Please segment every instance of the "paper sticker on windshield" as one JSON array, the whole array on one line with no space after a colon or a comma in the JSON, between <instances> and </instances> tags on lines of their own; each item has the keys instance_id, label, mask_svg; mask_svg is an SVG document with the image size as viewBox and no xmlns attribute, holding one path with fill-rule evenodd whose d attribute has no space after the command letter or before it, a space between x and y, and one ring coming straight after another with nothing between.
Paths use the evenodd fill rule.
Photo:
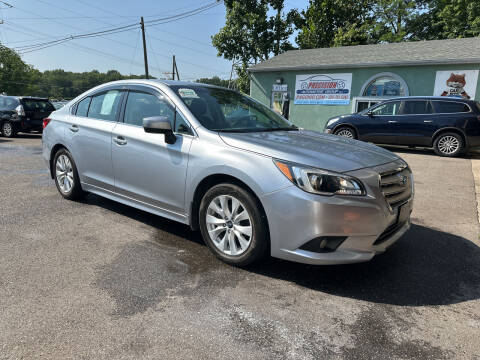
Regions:
<instances>
[{"instance_id":1,"label":"paper sticker on windshield","mask_svg":"<svg viewBox=\"0 0 480 360\"><path fill-rule=\"evenodd\" d=\"M183 88L178 90L179 95L183 98L199 98L199 97L193 89Z\"/></svg>"}]
</instances>

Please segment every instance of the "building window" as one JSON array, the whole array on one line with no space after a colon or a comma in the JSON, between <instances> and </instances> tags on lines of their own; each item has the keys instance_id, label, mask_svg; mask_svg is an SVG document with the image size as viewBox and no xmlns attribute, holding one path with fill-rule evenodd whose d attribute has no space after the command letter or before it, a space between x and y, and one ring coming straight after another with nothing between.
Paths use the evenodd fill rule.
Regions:
<instances>
[{"instance_id":1,"label":"building window","mask_svg":"<svg viewBox=\"0 0 480 360\"><path fill-rule=\"evenodd\" d=\"M380 73L370 78L363 86L361 91L360 96L369 97L384 97L405 96L409 96L408 88L406 82L402 78L397 75L393 73Z\"/></svg>"}]
</instances>

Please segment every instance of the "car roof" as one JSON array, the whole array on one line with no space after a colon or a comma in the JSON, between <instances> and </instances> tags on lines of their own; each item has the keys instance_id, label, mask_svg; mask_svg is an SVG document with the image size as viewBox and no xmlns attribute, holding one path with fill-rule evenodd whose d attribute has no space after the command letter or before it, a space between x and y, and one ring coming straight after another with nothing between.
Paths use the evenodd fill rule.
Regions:
<instances>
[{"instance_id":1,"label":"car roof","mask_svg":"<svg viewBox=\"0 0 480 360\"><path fill-rule=\"evenodd\" d=\"M99 89L105 86L114 85L142 84L151 85L162 84L170 87L173 86L187 86L204 87L225 89L227 88L214 85L195 82L174 80L150 79L126 79L124 80L119 80L105 83L97 86L95 89Z\"/></svg>"},{"instance_id":2,"label":"car roof","mask_svg":"<svg viewBox=\"0 0 480 360\"><path fill-rule=\"evenodd\" d=\"M402 101L405 100L433 100L452 101L473 102L476 100L453 97L441 96L411 96L405 97L407 96L403 97L393 97L388 99L384 99L383 101L398 100Z\"/></svg>"},{"instance_id":3,"label":"car roof","mask_svg":"<svg viewBox=\"0 0 480 360\"><path fill-rule=\"evenodd\" d=\"M41 97L23 96L16 96L4 95L0 95L0 96L5 97L19 99L17 100L23 99L40 100L50 101L49 100L48 98Z\"/></svg>"}]
</instances>

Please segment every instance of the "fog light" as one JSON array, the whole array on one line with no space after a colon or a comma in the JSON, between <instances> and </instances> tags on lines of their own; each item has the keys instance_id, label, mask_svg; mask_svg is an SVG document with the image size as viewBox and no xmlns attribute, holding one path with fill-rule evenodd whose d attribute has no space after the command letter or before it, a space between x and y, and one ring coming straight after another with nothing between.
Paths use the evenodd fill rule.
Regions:
<instances>
[{"instance_id":1,"label":"fog light","mask_svg":"<svg viewBox=\"0 0 480 360\"><path fill-rule=\"evenodd\" d=\"M311 240L306 243L300 247L300 249L312 252L320 253L333 252L344 242L347 237L335 237L330 236L326 237L318 237Z\"/></svg>"}]
</instances>

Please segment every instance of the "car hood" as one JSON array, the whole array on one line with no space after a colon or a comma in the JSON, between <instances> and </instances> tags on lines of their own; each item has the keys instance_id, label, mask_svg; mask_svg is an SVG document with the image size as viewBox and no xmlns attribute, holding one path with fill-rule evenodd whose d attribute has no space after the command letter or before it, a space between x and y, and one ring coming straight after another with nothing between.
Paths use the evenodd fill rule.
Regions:
<instances>
[{"instance_id":1,"label":"car hood","mask_svg":"<svg viewBox=\"0 0 480 360\"><path fill-rule=\"evenodd\" d=\"M302 130L296 131L257 132L251 133L220 133L220 137L227 145L284 160L327 170L339 172L346 172L362 168L375 166L398 160L398 156L391 152L371 144L338 136L311 131Z\"/></svg>"}]
</instances>

